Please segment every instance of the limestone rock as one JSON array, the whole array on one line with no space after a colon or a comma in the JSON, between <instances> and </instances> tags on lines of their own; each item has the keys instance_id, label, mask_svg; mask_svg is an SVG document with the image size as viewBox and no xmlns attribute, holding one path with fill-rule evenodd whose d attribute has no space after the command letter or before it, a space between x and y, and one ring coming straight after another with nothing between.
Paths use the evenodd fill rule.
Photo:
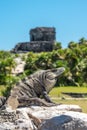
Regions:
<instances>
[{"instance_id":1,"label":"limestone rock","mask_svg":"<svg viewBox=\"0 0 87 130\"><path fill-rule=\"evenodd\" d=\"M37 130L37 128L31 118L29 118L28 114L22 110L22 111L17 110L15 111L9 111L5 110L5 111L0 113L0 130Z\"/></svg>"},{"instance_id":2,"label":"limestone rock","mask_svg":"<svg viewBox=\"0 0 87 130\"><path fill-rule=\"evenodd\" d=\"M0 130L87 130L87 114L81 112L81 108L79 106L75 105L56 105L58 106L48 107L32 106L23 108L19 108L15 110L14 111L9 108L8 108L2 112L1 110L0 115ZM78 111L80 112L77 112Z\"/></svg>"},{"instance_id":3,"label":"limestone rock","mask_svg":"<svg viewBox=\"0 0 87 130\"><path fill-rule=\"evenodd\" d=\"M72 111L68 112L67 111L62 113L60 114L62 115L54 115L56 116L52 118L44 121L41 125L38 130L87 130L87 114L76 112L70 112Z\"/></svg>"}]
</instances>

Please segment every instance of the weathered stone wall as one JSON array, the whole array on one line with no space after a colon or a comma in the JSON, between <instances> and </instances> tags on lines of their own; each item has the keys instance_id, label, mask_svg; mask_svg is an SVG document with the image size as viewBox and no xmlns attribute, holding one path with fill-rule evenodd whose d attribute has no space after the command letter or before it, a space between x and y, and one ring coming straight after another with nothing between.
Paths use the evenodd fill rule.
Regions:
<instances>
[{"instance_id":1,"label":"weathered stone wall","mask_svg":"<svg viewBox=\"0 0 87 130\"><path fill-rule=\"evenodd\" d=\"M30 32L30 41L55 41L56 37L55 39L55 28L41 27L42 28L38 27L34 29L31 29Z\"/></svg>"},{"instance_id":2,"label":"weathered stone wall","mask_svg":"<svg viewBox=\"0 0 87 130\"><path fill-rule=\"evenodd\" d=\"M55 44L51 41L32 41L30 42L26 42L17 44L13 50L13 52L25 52L30 51L37 52L41 52L44 51L42 52L48 51L52 51L53 49L53 44Z\"/></svg>"},{"instance_id":3,"label":"weathered stone wall","mask_svg":"<svg viewBox=\"0 0 87 130\"><path fill-rule=\"evenodd\" d=\"M30 31L30 42L23 42L19 43L13 48L12 52L18 53L21 52L27 52L31 51L36 52L48 51L52 51L53 49L53 48L55 41L56 37L55 39L55 28L41 27L42 28L36 27L38 28L32 29Z\"/></svg>"}]
</instances>

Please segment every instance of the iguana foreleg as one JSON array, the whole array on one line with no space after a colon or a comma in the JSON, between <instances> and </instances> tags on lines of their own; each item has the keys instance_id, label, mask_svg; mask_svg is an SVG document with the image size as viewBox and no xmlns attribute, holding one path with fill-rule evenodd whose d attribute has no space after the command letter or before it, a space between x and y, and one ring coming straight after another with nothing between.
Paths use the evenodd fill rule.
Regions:
<instances>
[{"instance_id":1,"label":"iguana foreleg","mask_svg":"<svg viewBox=\"0 0 87 130\"><path fill-rule=\"evenodd\" d=\"M53 103L49 96L48 96L46 91L45 90L42 94L44 99L48 102L51 103Z\"/></svg>"},{"instance_id":2,"label":"iguana foreleg","mask_svg":"<svg viewBox=\"0 0 87 130\"><path fill-rule=\"evenodd\" d=\"M40 86L41 85L43 92L42 90L42 95L45 100L49 103L53 103L48 95L47 96L46 88L42 83L41 81L35 78L36 81L39 82Z\"/></svg>"}]
</instances>

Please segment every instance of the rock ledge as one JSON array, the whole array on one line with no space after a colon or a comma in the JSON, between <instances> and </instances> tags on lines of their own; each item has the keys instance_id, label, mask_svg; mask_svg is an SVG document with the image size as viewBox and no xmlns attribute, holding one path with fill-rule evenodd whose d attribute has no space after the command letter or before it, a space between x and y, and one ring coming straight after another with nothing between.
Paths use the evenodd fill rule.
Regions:
<instances>
[{"instance_id":1,"label":"rock ledge","mask_svg":"<svg viewBox=\"0 0 87 130\"><path fill-rule=\"evenodd\" d=\"M49 107L31 106L32 107L19 108L14 111L7 109L7 113L6 110L0 113L0 130L87 130L87 114L80 112L82 111L80 107L76 105L56 105L58 106Z\"/></svg>"}]
</instances>

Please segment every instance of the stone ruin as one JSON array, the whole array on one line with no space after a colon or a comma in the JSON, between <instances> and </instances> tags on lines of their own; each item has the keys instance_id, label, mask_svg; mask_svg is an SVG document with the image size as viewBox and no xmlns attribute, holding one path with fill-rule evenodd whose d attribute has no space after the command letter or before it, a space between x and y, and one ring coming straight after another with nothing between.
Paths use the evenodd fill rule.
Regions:
<instances>
[{"instance_id":1,"label":"stone ruin","mask_svg":"<svg viewBox=\"0 0 87 130\"><path fill-rule=\"evenodd\" d=\"M30 42L23 42L19 43L13 48L12 52L16 53L23 52L30 52L30 51L34 52L38 52L51 51L53 50L53 47L56 39L55 34L55 28L53 27L37 27L35 28L30 30L29 35L30 33Z\"/></svg>"}]
</instances>

